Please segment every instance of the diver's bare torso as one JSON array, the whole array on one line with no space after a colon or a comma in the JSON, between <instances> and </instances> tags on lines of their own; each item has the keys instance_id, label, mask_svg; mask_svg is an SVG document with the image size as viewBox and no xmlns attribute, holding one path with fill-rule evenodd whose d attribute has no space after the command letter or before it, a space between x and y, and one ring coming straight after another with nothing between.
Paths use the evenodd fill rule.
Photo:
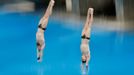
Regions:
<instances>
[{"instance_id":1,"label":"diver's bare torso","mask_svg":"<svg viewBox=\"0 0 134 75\"><path fill-rule=\"evenodd\" d=\"M86 55L87 57L88 53L90 53L89 45L90 37L89 38L90 34L90 28L88 28L87 31L83 31L82 33L82 37L86 37L84 38L82 38L81 41L81 49L82 55ZM83 33L84 32L86 33Z\"/></svg>"}]
</instances>

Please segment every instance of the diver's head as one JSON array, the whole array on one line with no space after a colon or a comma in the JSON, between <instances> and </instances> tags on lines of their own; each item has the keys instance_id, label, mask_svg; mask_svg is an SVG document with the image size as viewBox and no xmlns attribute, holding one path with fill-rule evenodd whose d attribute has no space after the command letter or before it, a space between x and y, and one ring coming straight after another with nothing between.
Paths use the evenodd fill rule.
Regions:
<instances>
[{"instance_id":1,"label":"diver's head","mask_svg":"<svg viewBox=\"0 0 134 75\"><path fill-rule=\"evenodd\" d=\"M86 56L84 55L82 55L82 62L83 64L86 63Z\"/></svg>"},{"instance_id":2,"label":"diver's head","mask_svg":"<svg viewBox=\"0 0 134 75\"><path fill-rule=\"evenodd\" d=\"M41 45L38 41L37 43L37 46L38 50L41 50Z\"/></svg>"}]
</instances>

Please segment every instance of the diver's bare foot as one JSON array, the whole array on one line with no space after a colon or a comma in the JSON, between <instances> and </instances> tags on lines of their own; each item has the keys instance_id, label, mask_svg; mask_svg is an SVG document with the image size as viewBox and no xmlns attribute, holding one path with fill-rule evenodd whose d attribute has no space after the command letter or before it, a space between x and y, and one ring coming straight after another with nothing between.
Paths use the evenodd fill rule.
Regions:
<instances>
[{"instance_id":1,"label":"diver's bare foot","mask_svg":"<svg viewBox=\"0 0 134 75\"><path fill-rule=\"evenodd\" d=\"M52 9L54 5L55 1L53 0L51 0L49 4L50 10L49 8L50 12L49 10L49 15L53 14L52 13Z\"/></svg>"},{"instance_id":2,"label":"diver's bare foot","mask_svg":"<svg viewBox=\"0 0 134 75\"><path fill-rule=\"evenodd\" d=\"M91 15L93 15L94 9L93 8L89 8L88 11L88 15L90 19Z\"/></svg>"},{"instance_id":3,"label":"diver's bare foot","mask_svg":"<svg viewBox=\"0 0 134 75\"><path fill-rule=\"evenodd\" d=\"M50 3L51 6L54 6L55 1L53 0L51 0Z\"/></svg>"},{"instance_id":4,"label":"diver's bare foot","mask_svg":"<svg viewBox=\"0 0 134 75\"><path fill-rule=\"evenodd\" d=\"M93 8L89 8L88 10L88 14L93 14L94 9Z\"/></svg>"}]
</instances>

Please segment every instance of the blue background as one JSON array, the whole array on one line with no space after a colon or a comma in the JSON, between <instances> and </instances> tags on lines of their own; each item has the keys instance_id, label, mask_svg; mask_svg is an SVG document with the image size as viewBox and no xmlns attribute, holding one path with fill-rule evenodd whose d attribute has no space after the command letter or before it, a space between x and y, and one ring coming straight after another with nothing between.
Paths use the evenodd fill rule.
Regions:
<instances>
[{"instance_id":1,"label":"blue background","mask_svg":"<svg viewBox=\"0 0 134 75\"><path fill-rule=\"evenodd\" d=\"M37 29L39 19L40 20L41 16L38 12L36 13L27 13L19 14L21 13L4 14L0 14L0 75L81 75L80 65L81 63L81 59L80 46L82 26L83 22L80 23L79 27L75 29L76 28L67 27L63 21L64 20L59 20L50 18L47 29L45 33L46 45L44 52L43 62L41 63L37 63L36 60L36 40L35 36ZM89 75L134 75L134 34L130 32L120 31L110 31L103 29L95 27L92 27L91 34L90 49L91 47L91 59L89 71Z\"/></svg>"}]
</instances>

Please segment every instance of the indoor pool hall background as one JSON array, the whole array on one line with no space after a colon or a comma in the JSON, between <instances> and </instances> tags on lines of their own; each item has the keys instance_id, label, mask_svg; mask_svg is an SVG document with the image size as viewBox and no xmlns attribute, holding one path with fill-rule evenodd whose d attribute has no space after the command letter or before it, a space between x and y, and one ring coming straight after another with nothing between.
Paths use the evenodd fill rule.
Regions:
<instances>
[{"instance_id":1,"label":"indoor pool hall background","mask_svg":"<svg viewBox=\"0 0 134 75\"><path fill-rule=\"evenodd\" d=\"M40 10L29 12L10 12L1 8L0 15L0 75L82 75L82 74L80 66L81 62L81 53L80 49L81 37L81 33L83 26L85 22L85 16L79 17L81 19L78 19L75 14L75 17L74 15L70 17L70 13L66 15L66 14L65 10L61 11L63 8L58 12L57 10L54 10L52 15L49 20L48 24L47 29L45 32L46 47L44 50L43 60L42 64L37 62L36 51L36 37L35 37L38 25L38 23L43 14L44 10ZM100 17L96 16L95 16L93 24L92 23L90 46L91 56L91 60L89 64L89 68L88 73L87 75L134 75L134 35L133 31L129 31L129 29L121 29L121 26L116 27L115 23L113 23L113 20L107 21L106 19L100 20ZM105 18L102 15L101 18ZM59 8L58 5L57 8ZM106 22L103 21L106 20ZM109 26L112 25L114 26Z\"/></svg>"}]
</instances>

